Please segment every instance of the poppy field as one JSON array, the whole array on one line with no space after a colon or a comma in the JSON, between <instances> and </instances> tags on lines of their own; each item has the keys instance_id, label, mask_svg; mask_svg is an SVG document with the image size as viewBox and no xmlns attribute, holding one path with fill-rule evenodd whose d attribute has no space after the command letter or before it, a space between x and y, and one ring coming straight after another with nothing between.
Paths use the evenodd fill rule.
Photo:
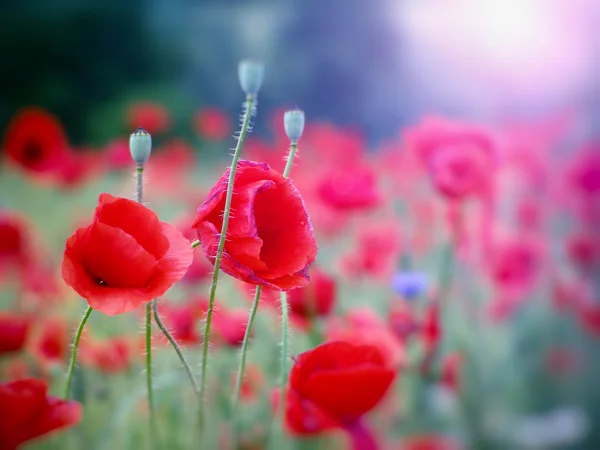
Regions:
<instances>
[{"instance_id":1,"label":"poppy field","mask_svg":"<svg viewBox=\"0 0 600 450\"><path fill-rule=\"evenodd\" d=\"M505 121L481 123L433 113L400 130L394 138L373 146L356 129L313 119L298 108L284 108L271 116L261 114L260 99L267 68L258 60L242 60L237 68L241 109L239 123L216 105L201 107L189 121L194 140L176 135L169 107L153 101L132 102L121 118L129 131L98 148L71 145L69 131L50 110L34 106L17 110L2 134L0 178L0 449L306 449L401 450L600 449L600 142L581 138L578 114L564 114L535 122ZM254 123L268 122L271 139L251 134Z\"/></svg>"}]
</instances>

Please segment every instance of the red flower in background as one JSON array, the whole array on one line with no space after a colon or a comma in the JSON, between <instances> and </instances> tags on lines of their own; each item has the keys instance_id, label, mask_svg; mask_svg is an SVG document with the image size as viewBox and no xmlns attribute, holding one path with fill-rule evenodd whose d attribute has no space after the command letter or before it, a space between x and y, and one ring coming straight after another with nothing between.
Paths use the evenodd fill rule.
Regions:
<instances>
[{"instance_id":1,"label":"red flower in background","mask_svg":"<svg viewBox=\"0 0 600 450\"><path fill-rule=\"evenodd\" d=\"M131 367L132 361L133 345L131 341L128 337L114 337L103 340L88 339L82 342L79 350L81 363L87 367L91 367L102 373L110 374L127 371Z\"/></svg>"},{"instance_id":2,"label":"red flower in background","mask_svg":"<svg viewBox=\"0 0 600 450\"><path fill-rule=\"evenodd\" d=\"M356 239L356 248L351 252L342 256L341 262L344 272L350 277L370 276L377 277L385 277L389 278L395 267L397 261L400 255L401 247L401 237L399 224L395 222L382 222L376 223L368 222L359 229Z\"/></svg>"},{"instance_id":3,"label":"red flower in background","mask_svg":"<svg viewBox=\"0 0 600 450\"><path fill-rule=\"evenodd\" d=\"M170 331L174 338L181 344L198 344L202 342L202 338L197 331L197 324L200 319L204 317L208 308L208 300L201 298L195 298L180 304L173 305L167 302L161 302L159 306L160 312Z\"/></svg>"},{"instance_id":4,"label":"red flower in background","mask_svg":"<svg viewBox=\"0 0 600 450\"><path fill-rule=\"evenodd\" d=\"M455 440L453 438L441 435L436 435L433 434L429 435L416 435L405 438L401 441L400 450L462 450L464 447Z\"/></svg>"},{"instance_id":5,"label":"red flower in background","mask_svg":"<svg viewBox=\"0 0 600 450\"><path fill-rule=\"evenodd\" d=\"M59 166L68 150L69 145L61 124L56 117L43 109L35 108L25 108L14 116L8 126L4 137L3 148L7 158L27 171L37 173L53 171Z\"/></svg>"},{"instance_id":6,"label":"red flower in background","mask_svg":"<svg viewBox=\"0 0 600 450\"><path fill-rule=\"evenodd\" d=\"M574 191L585 200L591 200L600 195L600 142L595 142L589 144L582 149L582 151L570 169L569 178L570 184Z\"/></svg>"},{"instance_id":7,"label":"red flower in background","mask_svg":"<svg viewBox=\"0 0 600 450\"><path fill-rule=\"evenodd\" d=\"M588 232L579 232L570 236L567 242L567 253L571 261L580 269L584 271L591 271L600 266L600 232L595 233L590 231Z\"/></svg>"},{"instance_id":8,"label":"red flower in background","mask_svg":"<svg viewBox=\"0 0 600 450\"><path fill-rule=\"evenodd\" d=\"M126 118L128 126L133 130L139 128L143 128L152 134L165 132L171 127L171 118L169 113L165 107L158 103L147 101L143 102L136 102L129 107Z\"/></svg>"},{"instance_id":9,"label":"red flower in background","mask_svg":"<svg viewBox=\"0 0 600 450\"><path fill-rule=\"evenodd\" d=\"M108 315L113 315L131 311L140 305L164 294L172 285L183 277L192 260L192 250L188 240L172 225L159 221L155 212L136 202L104 193L100 195L93 222L90 226L78 229L67 241L62 268L63 277L66 283L87 300L90 306Z\"/></svg>"},{"instance_id":10,"label":"red flower in background","mask_svg":"<svg viewBox=\"0 0 600 450\"><path fill-rule=\"evenodd\" d=\"M214 330L220 342L232 347L236 347L242 344L247 326L249 317L248 311L244 309L237 309L229 310L221 309L213 314L213 324Z\"/></svg>"},{"instance_id":11,"label":"red flower in background","mask_svg":"<svg viewBox=\"0 0 600 450\"><path fill-rule=\"evenodd\" d=\"M377 183L377 174L366 165L350 165L336 166L323 176L318 183L318 194L322 202L335 209L344 211L370 209L378 205L382 199Z\"/></svg>"},{"instance_id":12,"label":"red flower in background","mask_svg":"<svg viewBox=\"0 0 600 450\"><path fill-rule=\"evenodd\" d=\"M336 297L336 281L329 275L314 266L310 270L311 282L305 287L293 290L289 293L287 298L290 309L292 313L307 319L316 316L325 316L331 313L334 306Z\"/></svg>"},{"instance_id":13,"label":"red flower in background","mask_svg":"<svg viewBox=\"0 0 600 450\"><path fill-rule=\"evenodd\" d=\"M310 152L311 156L318 159L322 163L333 163L334 166L340 163L350 163L359 161L363 157L366 145L362 136L357 131L346 128L340 129L328 123L309 123L303 135L303 148Z\"/></svg>"},{"instance_id":14,"label":"red flower in background","mask_svg":"<svg viewBox=\"0 0 600 450\"><path fill-rule=\"evenodd\" d=\"M23 348L27 339L29 330L30 330L32 319L28 317L5 311L4 312L0 311L0 356L10 353L17 352Z\"/></svg>"},{"instance_id":15,"label":"red flower in background","mask_svg":"<svg viewBox=\"0 0 600 450\"><path fill-rule=\"evenodd\" d=\"M532 288L541 270L543 261L544 249L540 241L536 238L525 236L518 236L497 242L494 249L495 250L491 257L490 266L492 279L496 286L501 292L503 297L520 297Z\"/></svg>"},{"instance_id":16,"label":"red flower in background","mask_svg":"<svg viewBox=\"0 0 600 450\"><path fill-rule=\"evenodd\" d=\"M395 307L390 312L388 322L389 326L398 339L402 342L405 342L419 330L419 324L413 312L407 307Z\"/></svg>"},{"instance_id":17,"label":"red flower in background","mask_svg":"<svg viewBox=\"0 0 600 450\"><path fill-rule=\"evenodd\" d=\"M131 169L135 164L132 159L129 147L129 143L127 139L114 139L104 147L103 152L106 164L109 170L114 170Z\"/></svg>"},{"instance_id":18,"label":"red flower in background","mask_svg":"<svg viewBox=\"0 0 600 450\"><path fill-rule=\"evenodd\" d=\"M460 353L454 353L446 354L442 360L441 377L441 383L449 389L455 392L458 392L461 386L461 371L464 359L464 356Z\"/></svg>"},{"instance_id":19,"label":"red flower in background","mask_svg":"<svg viewBox=\"0 0 600 450\"><path fill-rule=\"evenodd\" d=\"M4 213L0 213L0 270L6 266L21 265L29 259L29 254L27 246L28 235L24 223L12 214Z\"/></svg>"},{"instance_id":20,"label":"red flower in background","mask_svg":"<svg viewBox=\"0 0 600 450\"><path fill-rule=\"evenodd\" d=\"M241 400L248 402L259 398L260 391L265 386L265 381L263 373L260 367L250 363L246 367L242 381L240 395ZM231 380L232 384L231 387L233 389L237 380L237 373L233 373Z\"/></svg>"},{"instance_id":21,"label":"red flower in background","mask_svg":"<svg viewBox=\"0 0 600 450\"><path fill-rule=\"evenodd\" d=\"M459 199L471 195L484 193L487 189L494 166L495 143L492 136L484 130L469 124L451 121L437 117L426 117L419 125L406 131L404 137L407 144L419 154L425 165L429 168L434 184L441 194L453 199Z\"/></svg>"},{"instance_id":22,"label":"red flower in background","mask_svg":"<svg viewBox=\"0 0 600 450\"><path fill-rule=\"evenodd\" d=\"M44 320L39 330L34 337L31 344L31 351L39 360L43 366L49 366L63 363L67 358L69 354L70 337L68 324L61 318L55 317Z\"/></svg>"},{"instance_id":23,"label":"red flower in background","mask_svg":"<svg viewBox=\"0 0 600 450\"><path fill-rule=\"evenodd\" d=\"M69 427L77 424L81 421L82 413L81 405L74 401L68 401L52 397L47 395L48 386L43 380L33 379L26 379L0 384L0 450L15 450L22 444L57 430Z\"/></svg>"},{"instance_id":24,"label":"red flower in background","mask_svg":"<svg viewBox=\"0 0 600 450\"><path fill-rule=\"evenodd\" d=\"M241 160L235 178L235 186L232 202L232 209L221 267L223 271L245 282L285 290L305 286L310 281L306 271L316 257L317 247L310 221L301 196L291 182L265 164ZM222 225L229 171L227 170L210 192L207 200L198 208L198 214L193 226L197 230L204 252L211 262L215 260Z\"/></svg>"},{"instance_id":25,"label":"red flower in background","mask_svg":"<svg viewBox=\"0 0 600 450\"><path fill-rule=\"evenodd\" d=\"M437 349L442 337L442 330L440 320L440 307L438 301L432 301L427 307L427 308L422 319L420 331L420 337L425 348L426 353L432 353Z\"/></svg>"},{"instance_id":26,"label":"red flower in background","mask_svg":"<svg viewBox=\"0 0 600 450\"><path fill-rule=\"evenodd\" d=\"M225 112L215 107L207 107L197 112L193 119L193 128L200 136L210 140L218 141L223 140L230 136L231 132L231 124L229 118Z\"/></svg>"},{"instance_id":27,"label":"red flower in background","mask_svg":"<svg viewBox=\"0 0 600 450\"><path fill-rule=\"evenodd\" d=\"M290 396L297 396L298 400L310 402L316 409L321 411L336 422L348 425L355 422L371 410L382 400L394 381L396 373L386 365L385 357L378 348L367 345L357 345L347 342L336 341L323 344L298 356L290 373ZM286 421L292 421L289 408L286 412Z\"/></svg>"}]
</instances>

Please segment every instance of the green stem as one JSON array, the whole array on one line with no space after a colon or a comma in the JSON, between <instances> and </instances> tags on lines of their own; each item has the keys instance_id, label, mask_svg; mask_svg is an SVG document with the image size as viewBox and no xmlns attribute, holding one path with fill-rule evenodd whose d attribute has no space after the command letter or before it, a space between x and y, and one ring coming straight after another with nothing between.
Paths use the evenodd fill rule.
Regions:
<instances>
[{"instance_id":1,"label":"green stem","mask_svg":"<svg viewBox=\"0 0 600 450\"><path fill-rule=\"evenodd\" d=\"M71 389L72 379L74 372L76 362L78 347L83 330L88 319L93 309L91 306L87 308L77 329L74 341L67 374L67 379L65 391L65 399L69 398Z\"/></svg>"},{"instance_id":2,"label":"green stem","mask_svg":"<svg viewBox=\"0 0 600 450\"><path fill-rule=\"evenodd\" d=\"M263 286L257 285L254 300L251 309L250 314L241 349L241 353L232 402L231 415L234 433L234 437L233 441L235 446L237 443L237 432L236 413L238 405L241 389L246 362L247 350L250 342L252 329L257 311L261 293L262 287Z\"/></svg>"},{"instance_id":3,"label":"green stem","mask_svg":"<svg viewBox=\"0 0 600 450\"><path fill-rule=\"evenodd\" d=\"M158 447L157 432L156 421L154 407L154 399L152 381L152 362L151 339L151 301L146 304L145 342L146 344L146 374L147 390L149 410L149 415L150 419L149 423L150 427L150 435L153 442L153 445Z\"/></svg>"},{"instance_id":4,"label":"green stem","mask_svg":"<svg viewBox=\"0 0 600 450\"><path fill-rule=\"evenodd\" d=\"M281 295L282 317L282 334L281 369L281 387L279 409L281 413L282 421L285 420L285 401L286 397L287 375L288 339L288 321L289 312L286 292L282 292Z\"/></svg>"},{"instance_id":5,"label":"green stem","mask_svg":"<svg viewBox=\"0 0 600 450\"><path fill-rule=\"evenodd\" d=\"M280 369L281 373L280 388L280 393L279 412L281 416L282 430L283 430L285 418L285 404L286 396L288 356L288 340L289 328L288 324L289 318L289 309L286 292L281 292L282 322L282 334L281 357L281 365ZM288 155L286 165L283 174L283 178L288 178L292 167L294 158L297 150L297 142L291 141L290 150Z\"/></svg>"},{"instance_id":6,"label":"green stem","mask_svg":"<svg viewBox=\"0 0 600 450\"><path fill-rule=\"evenodd\" d=\"M204 409L206 385L206 375L209 343L213 311L216 292L221 262L224 249L231 207L235 177L238 162L246 135L249 127L252 114L252 110L255 99L251 94L246 97L245 109L240 133L234 153L230 171L224 209L223 220L215 262L209 298L209 304L207 312L202 353L200 384L199 425L200 434L204 433Z\"/></svg>"},{"instance_id":7,"label":"green stem","mask_svg":"<svg viewBox=\"0 0 600 450\"><path fill-rule=\"evenodd\" d=\"M295 154L297 150L297 142L291 142L290 149L287 159L286 165L284 169L283 176L284 178L288 178L292 167Z\"/></svg>"},{"instance_id":8,"label":"green stem","mask_svg":"<svg viewBox=\"0 0 600 450\"><path fill-rule=\"evenodd\" d=\"M200 240L196 240L191 243L191 247L194 248L198 247L200 244L201 243Z\"/></svg>"},{"instance_id":9,"label":"green stem","mask_svg":"<svg viewBox=\"0 0 600 450\"><path fill-rule=\"evenodd\" d=\"M156 422L154 407L154 399L152 381L152 363L151 334L152 315L151 308L151 302L146 302L145 319L145 334L146 356L145 360L146 370L146 377L147 391L149 410L149 420L150 434L152 445L158 447L159 445ZM136 200L139 204L143 202L143 177L144 165L139 163L136 167Z\"/></svg>"},{"instance_id":10,"label":"green stem","mask_svg":"<svg viewBox=\"0 0 600 450\"><path fill-rule=\"evenodd\" d=\"M194 390L196 394L199 394L199 387L195 378L192 371L191 367L188 362L183 352L172 335L162 321L159 315L157 299L152 300L152 307L155 321L160 330L164 334L171 344L178 356L192 384Z\"/></svg>"}]
</instances>

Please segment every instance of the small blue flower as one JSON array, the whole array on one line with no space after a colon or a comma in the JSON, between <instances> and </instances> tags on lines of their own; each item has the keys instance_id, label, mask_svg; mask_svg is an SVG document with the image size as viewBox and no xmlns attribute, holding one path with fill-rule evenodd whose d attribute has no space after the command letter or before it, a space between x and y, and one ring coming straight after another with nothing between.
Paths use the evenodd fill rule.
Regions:
<instances>
[{"instance_id":1,"label":"small blue flower","mask_svg":"<svg viewBox=\"0 0 600 450\"><path fill-rule=\"evenodd\" d=\"M429 288L429 280L425 274L420 272L398 272L393 276L391 284L393 291L407 300L412 300L423 294Z\"/></svg>"}]
</instances>

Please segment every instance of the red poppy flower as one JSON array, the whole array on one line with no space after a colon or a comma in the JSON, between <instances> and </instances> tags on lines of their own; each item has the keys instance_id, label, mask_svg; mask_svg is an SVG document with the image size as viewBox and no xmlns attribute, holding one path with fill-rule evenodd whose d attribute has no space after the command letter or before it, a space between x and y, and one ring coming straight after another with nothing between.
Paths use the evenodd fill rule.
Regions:
<instances>
[{"instance_id":1,"label":"red poppy flower","mask_svg":"<svg viewBox=\"0 0 600 450\"><path fill-rule=\"evenodd\" d=\"M487 188L494 164L495 143L491 135L486 131L469 124L451 121L436 117L427 117L417 126L406 131L405 138L409 146L415 150L429 169L435 186L443 195L454 199L480 193Z\"/></svg>"},{"instance_id":2,"label":"red poppy flower","mask_svg":"<svg viewBox=\"0 0 600 450\"><path fill-rule=\"evenodd\" d=\"M600 142L592 142L585 146L570 169L568 176L572 189L585 200L591 200L596 196L600 195Z\"/></svg>"},{"instance_id":3,"label":"red poppy flower","mask_svg":"<svg viewBox=\"0 0 600 450\"><path fill-rule=\"evenodd\" d=\"M116 170L131 169L135 164L132 159L129 147L129 143L127 139L115 139L106 145L103 150L106 164L109 170Z\"/></svg>"},{"instance_id":4,"label":"red poppy flower","mask_svg":"<svg viewBox=\"0 0 600 450\"><path fill-rule=\"evenodd\" d=\"M31 319L28 317L17 315L10 312L0 312L0 355L20 351L24 346L27 338L31 323Z\"/></svg>"},{"instance_id":5,"label":"red poppy flower","mask_svg":"<svg viewBox=\"0 0 600 450\"><path fill-rule=\"evenodd\" d=\"M7 383L0 384L0 450L14 450L24 443L57 430L66 428L77 424L81 421L82 413L81 405L74 401L68 401L46 395L48 387L45 381L31 378Z\"/></svg>"},{"instance_id":6,"label":"red poppy flower","mask_svg":"<svg viewBox=\"0 0 600 450\"><path fill-rule=\"evenodd\" d=\"M491 260L491 272L492 278L497 288L503 292L504 296L513 297L518 297L529 290L537 280L542 264L544 249L541 241L525 236L517 236L497 243L494 250Z\"/></svg>"},{"instance_id":7,"label":"red poppy flower","mask_svg":"<svg viewBox=\"0 0 600 450\"><path fill-rule=\"evenodd\" d=\"M423 317L420 330L420 336L426 351L428 353L434 352L437 348L442 338L442 330L440 320L440 307L438 301L433 301L427 308Z\"/></svg>"},{"instance_id":8,"label":"red poppy flower","mask_svg":"<svg viewBox=\"0 0 600 450\"><path fill-rule=\"evenodd\" d=\"M242 381L240 393L240 399L243 401L249 402L257 399L259 394L265 383L265 379L262 371L259 366L249 363L246 367ZM237 380L237 373L233 373L231 380L232 384L231 383L232 390Z\"/></svg>"},{"instance_id":9,"label":"red poppy flower","mask_svg":"<svg viewBox=\"0 0 600 450\"><path fill-rule=\"evenodd\" d=\"M570 236L567 242L567 252L569 257L578 268L585 271L592 270L596 267L600 267L600 233L586 232L579 232Z\"/></svg>"},{"instance_id":10,"label":"red poppy flower","mask_svg":"<svg viewBox=\"0 0 600 450\"><path fill-rule=\"evenodd\" d=\"M400 449L405 450L460 450L465 448L452 438L440 435L415 435L403 439L401 445Z\"/></svg>"},{"instance_id":11,"label":"red poppy flower","mask_svg":"<svg viewBox=\"0 0 600 450\"><path fill-rule=\"evenodd\" d=\"M395 371L387 367L384 355L376 347L367 345L355 345L348 342L335 341L323 344L298 356L290 375L290 389L303 400L308 400L329 416L340 422L347 424L353 423L376 406L382 399L392 384L396 375Z\"/></svg>"},{"instance_id":12,"label":"red poppy flower","mask_svg":"<svg viewBox=\"0 0 600 450\"><path fill-rule=\"evenodd\" d=\"M333 169L322 178L318 186L318 193L321 200L329 206L335 209L345 211L367 209L377 206L381 201L381 195L378 188L376 174L373 170L366 166L357 164L350 166L346 165Z\"/></svg>"},{"instance_id":13,"label":"red poppy flower","mask_svg":"<svg viewBox=\"0 0 600 450\"><path fill-rule=\"evenodd\" d=\"M89 340L83 341L79 351L79 358L82 365L93 368L102 373L110 374L122 372L127 370L131 367L133 348L129 338L123 337L115 337L105 340Z\"/></svg>"},{"instance_id":14,"label":"red poppy flower","mask_svg":"<svg viewBox=\"0 0 600 450\"><path fill-rule=\"evenodd\" d=\"M307 285L309 281L307 270L316 257L317 247L310 221L301 196L291 182L265 164L248 161L240 161L236 173L232 209L221 267L224 272L247 283L263 285L282 290L288 290ZM229 173L228 169L210 192L207 200L199 207L197 218L193 225L197 230L204 252L211 261L215 260L222 224Z\"/></svg>"},{"instance_id":15,"label":"red poppy flower","mask_svg":"<svg viewBox=\"0 0 600 450\"><path fill-rule=\"evenodd\" d=\"M231 134L231 124L228 116L220 109L213 107L205 108L197 112L193 120L193 126L196 132L201 136L207 139L217 141L225 139Z\"/></svg>"},{"instance_id":16,"label":"red poppy flower","mask_svg":"<svg viewBox=\"0 0 600 450\"><path fill-rule=\"evenodd\" d=\"M140 305L164 294L172 285L183 277L192 260L192 250L188 240L172 225L159 221L155 212L136 202L104 193L100 195L93 222L90 226L78 229L67 241L63 259L62 272L65 282L88 301L89 305L108 315L113 315L131 311Z\"/></svg>"},{"instance_id":17,"label":"red poppy flower","mask_svg":"<svg viewBox=\"0 0 600 450\"><path fill-rule=\"evenodd\" d=\"M8 159L27 171L38 173L52 171L59 165L61 160L68 149L68 143L61 124L53 115L46 111L38 108L26 108L14 116L7 128L2 146Z\"/></svg>"},{"instance_id":18,"label":"red poppy flower","mask_svg":"<svg viewBox=\"0 0 600 450\"><path fill-rule=\"evenodd\" d=\"M326 316L331 312L335 304L336 292L336 282L331 276L315 267L312 267L310 271L311 278L311 282L305 287L293 290L288 295L288 303L292 313L304 318L309 319L315 316Z\"/></svg>"},{"instance_id":19,"label":"red poppy flower","mask_svg":"<svg viewBox=\"0 0 600 450\"><path fill-rule=\"evenodd\" d=\"M201 298L196 298L181 304L175 305L165 302L161 302L159 306L159 310L174 338L181 344L198 344L203 341L197 330L197 323L205 314L208 308L208 300Z\"/></svg>"},{"instance_id":20,"label":"red poppy flower","mask_svg":"<svg viewBox=\"0 0 600 450\"><path fill-rule=\"evenodd\" d=\"M303 139L305 143L303 147L310 151L313 157L317 157L319 161L331 163L335 165L342 163L355 162L361 159L367 146L363 137L360 133L353 129L340 129L328 123L310 123L306 128Z\"/></svg>"},{"instance_id":21,"label":"red poppy flower","mask_svg":"<svg viewBox=\"0 0 600 450\"><path fill-rule=\"evenodd\" d=\"M9 265L22 263L26 260L28 255L27 242L27 234L24 224L16 217L11 214L0 213L0 265Z\"/></svg>"},{"instance_id":22,"label":"red poppy flower","mask_svg":"<svg viewBox=\"0 0 600 450\"><path fill-rule=\"evenodd\" d=\"M219 341L232 347L236 347L242 344L247 326L249 317L248 311L245 309L239 309L229 310L222 309L213 314L213 327Z\"/></svg>"},{"instance_id":23,"label":"red poppy flower","mask_svg":"<svg viewBox=\"0 0 600 450\"><path fill-rule=\"evenodd\" d=\"M339 428L340 424L337 420L321 410L318 406L309 400L303 399L294 389L287 389L286 393L285 408L285 425L287 430L292 434L298 436L305 436L316 435ZM274 389L272 393L271 399L274 411L278 410L280 398L280 389Z\"/></svg>"},{"instance_id":24,"label":"red poppy flower","mask_svg":"<svg viewBox=\"0 0 600 450\"><path fill-rule=\"evenodd\" d=\"M341 263L343 269L349 277L368 276L379 277L389 279L391 276L400 255L401 247L401 236L399 224L394 221L382 221L377 223L366 223L359 229L356 241L356 248L349 253L342 256Z\"/></svg>"},{"instance_id":25,"label":"red poppy flower","mask_svg":"<svg viewBox=\"0 0 600 450\"><path fill-rule=\"evenodd\" d=\"M168 130L171 124L171 118L169 113L163 105L148 101L138 102L131 105L127 112L127 122L129 127L133 130L138 128L142 128L146 130L150 133L160 133Z\"/></svg>"},{"instance_id":26,"label":"red poppy flower","mask_svg":"<svg viewBox=\"0 0 600 450\"><path fill-rule=\"evenodd\" d=\"M464 357L462 354L456 352L445 355L442 361L441 376L441 383L453 392L458 392L461 386L461 373Z\"/></svg>"},{"instance_id":27,"label":"red poppy flower","mask_svg":"<svg viewBox=\"0 0 600 450\"><path fill-rule=\"evenodd\" d=\"M69 353L69 340L70 338L68 325L63 319L58 317L47 319L43 322L40 329L35 337L32 341L31 348L32 353L37 357L44 366L65 362Z\"/></svg>"},{"instance_id":28,"label":"red poppy flower","mask_svg":"<svg viewBox=\"0 0 600 450\"><path fill-rule=\"evenodd\" d=\"M373 346L379 349L380 353L386 356L386 360L389 367L401 367L405 362L405 351L403 343L394 335L392 331L378 314L368 307L350 309L343 317L332 317L327 324L326 336L328 341L346 341L357 345L359 344Z\"/></svg>"},{"instance_id":29,"label":"red poppy flower","mask_svg":"<svg viewBox=\"0 0 600 450\"><path fill-rule=\"evenodd\" d=\"M419 324L413 312L406 307L396 307L391 310L389 314L388 323L393 332L400 341L405 342L415 333L419 330Z\"/></svg>"}]
</instances>

